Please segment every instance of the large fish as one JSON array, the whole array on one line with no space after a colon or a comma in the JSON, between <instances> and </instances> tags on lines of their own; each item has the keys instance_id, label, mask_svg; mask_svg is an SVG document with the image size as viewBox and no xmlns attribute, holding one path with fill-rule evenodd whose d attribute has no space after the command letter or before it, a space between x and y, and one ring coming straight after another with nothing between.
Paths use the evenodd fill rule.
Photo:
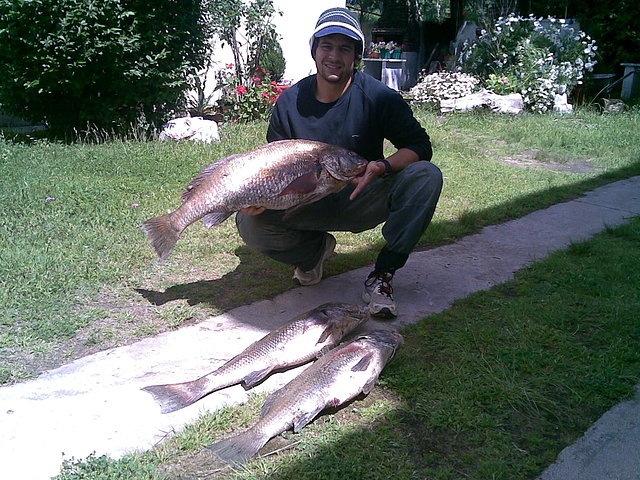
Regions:
<instances>
[{"instance_id":1,"label":"large fish","mask_svg":"<svg viewBox=\"0 0 640 480\"><path fill-rule=\"evenodd\" d=\"M297 317L287 324L268 334L248 347L242 352L214 371L198 379L188 382L144 387L143 390L149 392L160 405L163 413L167 413L177 410L193 403L211 392L240 383L247 389L253 387L269 375L272 371L306 363L339 343L344 336L369 319L366 307L340 303L326 303Z\"/></svg>"},{"instance_id":2,"label":"large fish","mask_svg":"<svg viewBox=\"0 0 640 480\"><path fill-rule=\"evenodd\" d=\"M174 212L145 221L142 228L160 259L164 260L169 256L183 230L196 221L204 217L205 227L210 228L221 223L233 213L248 206L262 207L279 210L294 210L340 190L351 180L365 171L367 161L355 153L340 147L307 140L283 140L268 144L246 153L229 156L207 167L190 183L182 196L183 204Z\"/></svg>"},{"instance_id":3,"label":"large fish","mask_svg":"<svg viewBox=\"0 0 640 480\"><path fill-rule=\"evenodd\" d=\"M279 390L270 395L263 406L260 418L254 426L237 435L208 446L222 460L232 463L243 463L253 456L273 437L291 428L297 433L327 407L336 407L354 398L361 393L368 394L372 389L380 373L403 340L399 333L385 330L376 330L330 351L319 359L301 374Z\"/></svg>"}]
</instances>

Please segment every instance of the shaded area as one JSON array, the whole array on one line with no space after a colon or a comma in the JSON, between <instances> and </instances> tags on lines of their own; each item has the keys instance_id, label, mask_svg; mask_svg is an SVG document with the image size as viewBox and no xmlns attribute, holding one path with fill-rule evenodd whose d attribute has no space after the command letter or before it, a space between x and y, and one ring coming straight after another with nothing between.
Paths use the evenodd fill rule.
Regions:
<instances>
[{"instance_id":1,"label":"shaded area","mask_svg":"<svg viewBox=\"0 0 640 480\"><path fill-rule=\"evenodd\" d=\"M294 280L290 280L288 288L282 286L282 279L291 276L292 267L278 263L244 246L240 246L234 252L240 261L235 270L226 274L219 278L177 284L163 290L137 288L134 290L152 305L159 306L178 300L186 300L189 305L201 305L223 311L261 299L272 297L298 285ZM583 180L569 186L553 187L542 192L526 195L492 208L463 214L458 219L451 221L437 220L432 223L423 237L416 251L423 251L444 244L453 242L463 236L480 231L485 226L504 222L550 206L562 202L574 199L587 191L619 179L640 174L640 161L632 166L605 173L597 177ZM326 261L325 278L364 266L374 261L383 242L349 253L341 253ZM256 287L261 291L256 294Z\"/></svg>"},{"instance_id":2,"label":"shaded area","mask_svg":"<svg viewBox=\"0 0 640 480\"><path fill-rule=\"evenodd\" d=\"M640 218L630 224L600 236L596 241L576 244L519 273L515 280L457 302L454 307L404 330L406 343L383 373L378 386L369 397L342 408L334 415L323 415L298 435L289 433L278 439L277 446L303 442L265 462L258 460L246 468L255 478L291 480L350 478L367 479L460 478L493 479L534 478L555 459L559 451L578 437L598 418L621 399L631 395L640 377L640 298L630 293L640 291L640 272L636 267L640 261ZM207 463L199 464L201 476L190 476L186 467L177 478L245 478L228 470L207 469ZM273 441L262 453L273 449Z\"/></svg>"}]
</instances>

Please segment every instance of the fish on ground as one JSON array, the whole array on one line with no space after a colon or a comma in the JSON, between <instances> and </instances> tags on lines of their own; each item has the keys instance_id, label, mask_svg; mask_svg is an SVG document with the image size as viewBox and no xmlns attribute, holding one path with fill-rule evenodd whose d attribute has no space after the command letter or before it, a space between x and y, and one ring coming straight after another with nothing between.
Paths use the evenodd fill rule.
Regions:
<instances>
[{"instance_id":1,"label":"fish on ground","mask_svg":"<svg viewBox=\"0 0 640 480\"><path fill-rule=\"evenodd\" d=\"M335 346L349 333L368 320L369 316L365 307L342 303L326 303L301 315L257 341L217 369L195 380L182 383L148 386L141 389L150 393L161 407L161 413L168 413L186 407L212 392L241 382L246 390L263 381L273 371L303 364L314 359L319 355Z\"/></svg>"},{"instance_id":2,"label":"fish on ground","mask_svg":"<svg viewBox=\"0 0 640 480\"><path fill-rule=\"evenodd\" d=\"M205 168L188 186L182 197L183 204L171 213L144 221L142 228L161 261L169 256L182 232L191 224L202 218L207 229L220 224L235 212L249 206L280 210L287 210L289 214L332 193L340 191L351 180L364 172L367 160L355 153L340 147L319 142L304 140L280 140L248 152L227 157Z\"/></svg>"},{"instance_id":3,"label":"fish on ground","mask_svg":"<svg viewBox=\"0 0 640 480\"><path fill-rule=\"evenodd\" d=\"M297 377L267 398L258 421L254 426L239 434L208 446L222 461L233 463L242 463L253 457L273 437L291 428L297 433L317 416L325 408L342 405L362 393L367 394L371 391L380 373L403 340L399 333L386 330L378 330L361 336L328 352Z\"/></svg>"}]
</instances>

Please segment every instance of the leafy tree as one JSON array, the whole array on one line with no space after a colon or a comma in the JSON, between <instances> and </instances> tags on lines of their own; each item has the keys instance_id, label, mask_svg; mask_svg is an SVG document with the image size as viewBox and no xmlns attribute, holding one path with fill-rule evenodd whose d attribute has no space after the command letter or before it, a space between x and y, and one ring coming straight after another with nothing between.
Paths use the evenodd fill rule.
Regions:
<instances>
[{"instance_id":1,"label":"leafy tree","mask_svg":"<svg viewBox=\"0 0 640 480\"><path fill-rule=\"evenodd\" d=\"M180 108L187 83L188 74L204 64L207 52L207 31L199 0L172 1L168 0L0 0L0 107L5 111L33 121L46 121L55 132L67 132L72 129L82 129L90 125L107 129L122 130L142 117L149 123L163 122L171 110Z\"/></svg>"},{"instance_id":2,"label":"leafy tree","mask_svg":"<svg viewBox=\"0 0 640 480\"><path fill-rule=\"evenodd\" d=\"M234 58L234 66L237 78L243 83L247 83L259 67L269 70L274 79L280 79L284 73L285 62L278 40L278 36L272 21L277 12L273 5L273 0L212 0L208 5L213 32L218 35L220 39L231 48Z\"/></svg>"}]
</instances>

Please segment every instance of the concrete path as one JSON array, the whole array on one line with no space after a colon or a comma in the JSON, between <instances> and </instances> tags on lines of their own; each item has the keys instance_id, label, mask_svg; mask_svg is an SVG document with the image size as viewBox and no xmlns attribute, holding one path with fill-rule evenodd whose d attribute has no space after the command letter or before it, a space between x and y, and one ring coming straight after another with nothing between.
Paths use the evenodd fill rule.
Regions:
<instances>
[{"instance_id":1,"label":"concrete path","mask_svg":"<svg viewBox=\"0 0 640 480\"><path fill-rule=\"evenodd\" d=\"M215 393L187 408L163 416L149 394L138 390L144 385L190 380L214 369L266 333L301 313L329 301L360 303L361 284L371 268L366 267L327 279L317 286L293 289L269 301L256 302L194 325L146 339L131 345L97 353L46 373L34 380L0 389L0 477L14 480L42 480L58 473L63 458L82 458L93 452L116 457L130 451L150 448L168 434L197 419L202 412L245 401L248 395L239 385ZM599 188L574 201L559 204L507 223L488 227L453 244L413 254L406 267L396 274L394 284L401 315L395 322L369 322L366 328L391 327L412 323L449 307L454 300L512 279L514 272L573 242L587 239L607 226L616 226L640 214L640 176ZM640 479L640 400L622 403L598 421L582 440L562 452L557 462L539 478L546 480ZM268 378L257 391L277 389L300 372L300 368Z\"/></svg>"}]
</instances>

